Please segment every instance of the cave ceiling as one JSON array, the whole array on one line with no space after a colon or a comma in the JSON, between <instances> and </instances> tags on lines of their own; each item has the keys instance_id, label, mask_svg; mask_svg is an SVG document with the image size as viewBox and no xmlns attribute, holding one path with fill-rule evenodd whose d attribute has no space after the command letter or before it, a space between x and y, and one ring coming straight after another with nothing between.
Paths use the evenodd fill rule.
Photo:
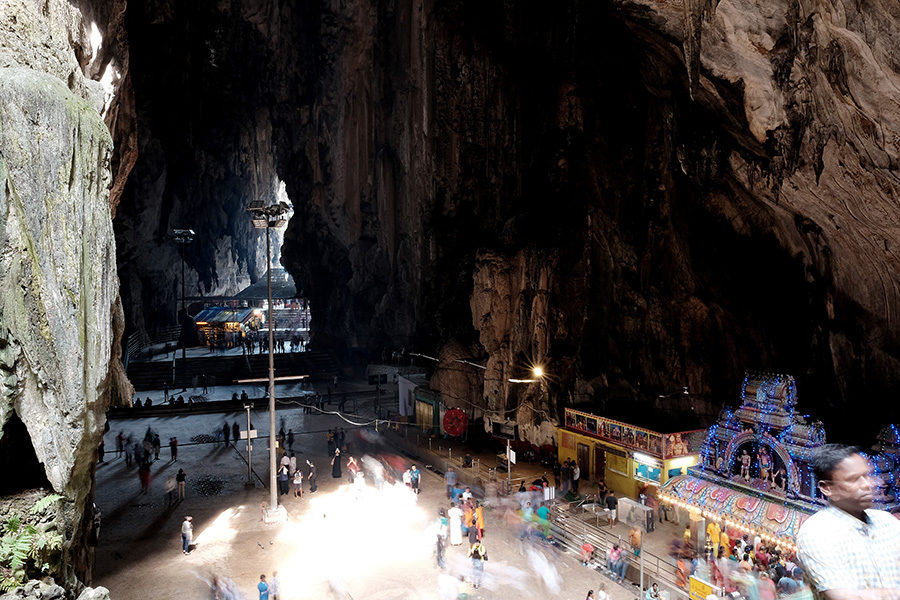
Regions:
<instances>
[{"instance_id":1,"label":"cave ceiling","mask_svg":"<svg viewBox=\"0 0 900 600\"><path fill-rule=\"evenodd\" d=\"M746 368L796 375L803 408L827 423L832 437L867 442L879 425L898 420L900 306L898 157L900 142L900 8L891 0L854 1L818 0L610 0L544 4L466 1L405 3L250 0L187 2L152 0L138 3L85 3L116 31L118 62L129 66L118 97L117 164L133 165L121 188L114 221L123 304L129 329L153 329L173 322L180 261L170 230L188 226L199 233L186 254L189 294L233 293L262 274L264 246L247 222L245 207L251 199L275 200L280 181L295 209L282 248L282 261L313 306L313 343L349 360L396 348L478 359L497 380L530 361L547 363L555 405L641 405L686 386L709 411L736 398ZM444 379L447 389L472 382ZM872 411L849 411L859 400Z\"/></svg>"}]
</instances>

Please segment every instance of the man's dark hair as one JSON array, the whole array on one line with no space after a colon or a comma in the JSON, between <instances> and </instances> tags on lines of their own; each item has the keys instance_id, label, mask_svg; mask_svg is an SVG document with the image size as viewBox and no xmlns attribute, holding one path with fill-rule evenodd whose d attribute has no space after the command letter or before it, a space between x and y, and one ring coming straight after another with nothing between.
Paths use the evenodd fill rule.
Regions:
<instances>
[{"instance_id":1,"label":"man's dark hair","mask_svg":"<svg viewBox=\"0 0 900 600\"><path fill-rule=\"evenodd\" d=\"M860 453L859 448L854 446L847 446L840 444L826 444L814 450L812 456L811 465L817 480L830 480L834 470L840 462L849 457Z\"/></svg>"}]
</instances>

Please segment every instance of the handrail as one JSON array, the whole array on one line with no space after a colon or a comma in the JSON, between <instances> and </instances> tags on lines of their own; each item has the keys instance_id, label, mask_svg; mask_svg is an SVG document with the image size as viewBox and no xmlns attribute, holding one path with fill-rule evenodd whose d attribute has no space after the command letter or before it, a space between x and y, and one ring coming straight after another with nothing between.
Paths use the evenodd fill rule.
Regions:
<instances>
[{"instance_id":1,"label":"handrail","mask_svg":"<svg viewBox=\"0 0 900 600\"><path fill-rule=\"evenodd\" d=\"M573 508L579 508L584 502L578 503L566 510L557 511L552 520L566 536L576 538L580 543L571 547L580 547L581 543L589 542L598 550L606 554L613 544L618 544L625 552L626 562L637 571L640 569L640 559L634 553L634 549L627 540L623 540L621 536L594 526L579 518L576 513L571 512ZM661 587L671 590L677 597L688 597L688 593L682 588L678 586L674 576L676 567L667 558L656 555L646 550L642 550L644 557L644 566L645 584L648 577L659 583ZM580 526L580 534L575 528Z\"/></svg>"}]
</instances>

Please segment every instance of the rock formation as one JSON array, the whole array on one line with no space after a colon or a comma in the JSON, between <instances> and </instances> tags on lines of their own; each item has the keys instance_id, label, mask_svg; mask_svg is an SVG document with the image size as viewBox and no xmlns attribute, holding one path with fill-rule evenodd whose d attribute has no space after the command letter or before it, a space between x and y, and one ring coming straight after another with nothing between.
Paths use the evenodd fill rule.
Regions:
<instances>
[{"instance_id":1,"label":"rock formation","mask_svg":"<svg viewBox=\"0 0 900 600\"><path fill-rule=\"evenodd\" d=\"M0 31L0 201L2 208L0 276L0 413L4 507L32 487L48 488L64 496L52 524L63 537L65 560L60 572L53 574L68 587L89 576L89 548L85 542L92 515L93 470L111 399L130 398L130 387L121 369L119 343L123 330L122 308L119 301L110 195L113 180L110 163L113 152L112 136L102 117L110 100L104 84L85 78L73 47L90 49L89 28L78 9L64 0L37 3L15 0L0 3L3 25Z\"/></svg>"},{"instance_id":2,"label":"rock formation","mask_svg":"<svg viewBox=\"0 0 900 600\"><path fill-rule=\"evenodd\" d=\"M130 323L147 327L172 316L178 260L166 233L195 213L204 215L202 239L188 255L189 289L224 290L259 273L259 242L244 225L243 208L250 199L271 198L280 179L296 210L285 236L284 262L313 304L313 341L350 358L404 345L433 354L445 343L459 344L500 372L538 359L548 361L548 410L570 402L651 407L684 387L707 407L733 400L744 369L763 368L797 375L801 400L828 420L856 397L880 398L897 392L897 267L893 249L896 227L897 69L890 43L899 33L892 5L883 0L871 11L837 0L715 1L614 0L534 9L512 3L307 3L247 2L186 7L157 1L130 8L127 21L142 154L118 217L122 279ZM506 411L537 392L515 388L497 391ZM447 397L481 393L446 388Z\"/></svg>"}]
</instances>

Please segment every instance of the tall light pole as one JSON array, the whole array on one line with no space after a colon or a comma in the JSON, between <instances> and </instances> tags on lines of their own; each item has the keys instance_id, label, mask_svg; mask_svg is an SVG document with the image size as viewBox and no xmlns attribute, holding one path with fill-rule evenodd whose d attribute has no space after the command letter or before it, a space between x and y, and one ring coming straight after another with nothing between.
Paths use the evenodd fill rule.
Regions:
<instances>
[{"instance_id":1,"label":"tall light pole","mask_svg":"<svg viewBox=\"0 0 900 600\"><path fill-rule=\"evenodd\" d=\"M539 383L539 389L543 399L543 385L545 376L545 372L542 366L538 365L532 366L531 378L509 378L506 380L510 383L522 384ZM510 459L510 440L507 438L507 464L508 482L507 489L511 492L511 468L512 462Z\"/></svg>"},{"instance_id":2,"label":"tall light pole","mask_svg":"<svg viewBox=\"0 0 900 600\"><path fill-rule=\"evenodd\" d=\"M267 261L266 265L267 281L268 316L268 345L269 359L268 363L269 391L269 411L270 431L269 435L270 501L269 514L266 519L269 522L281 520L286 516L283 507L279 507L277 498L276 445L275 387L274 378L274 340L271 275L271 250L270 229L284 227L288 221L285 216L291 209L290 205L284 202L266 206L263 201L253 201L247 209L251 214L251 222L254 228L266 230L266 237Z\"/></svg>"},{"instance_id":3,"label":"tall light pole","mask_svg":"<svg viewBox=\"0 0 900 600\"><path fill-rule=\"evenodd\" d=\"M185 245L193 241L196 233L190 229L173 229L173 238L180 248L181 260L181 288L182 312L186 317L185 294L185 264L184 249ZM180 332L182 344L182 353L183 363L186 359L186 347L184 343L184 339L183 332ZM179 318L179 325L183 325L181 319Z\"/></svg>"}]
</instances>

